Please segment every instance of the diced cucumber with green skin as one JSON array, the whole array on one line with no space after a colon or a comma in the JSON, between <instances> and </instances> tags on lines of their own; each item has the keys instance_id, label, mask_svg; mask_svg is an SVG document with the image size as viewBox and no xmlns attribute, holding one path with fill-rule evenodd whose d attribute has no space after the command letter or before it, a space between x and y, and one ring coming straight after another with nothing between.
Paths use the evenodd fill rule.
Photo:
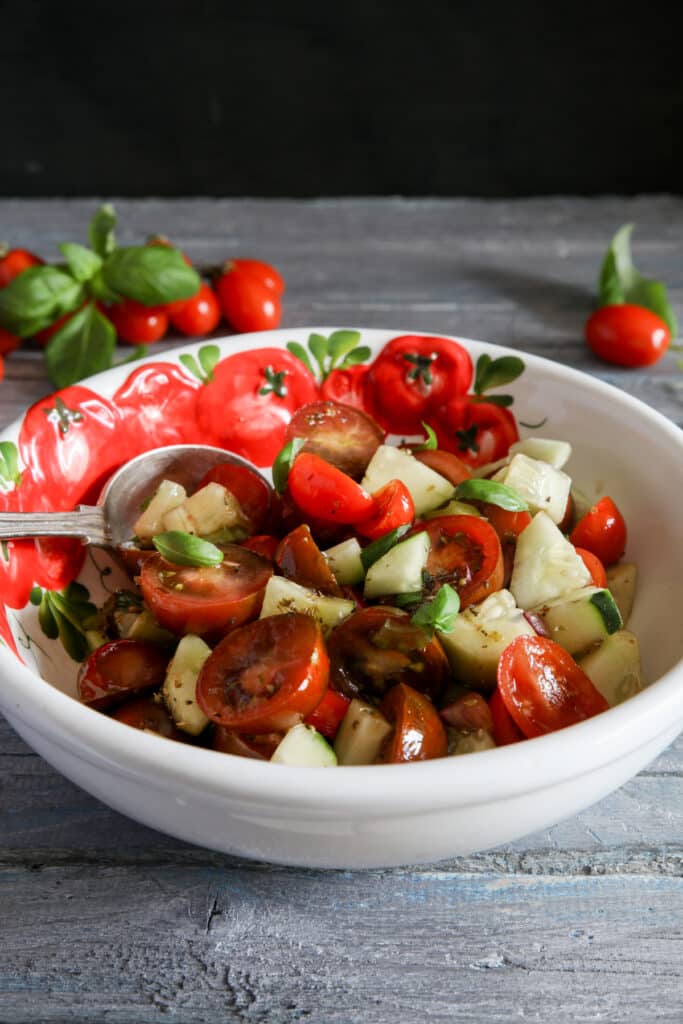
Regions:
<instances>
[{"instance_id":1,"label":"diced cucumber with green skin","mask_svg":"<svg viewBox=\"0 0 683 1024\"><path fill-rule=\"evenodd\" d=\"M572 447L567 441L548 439L537 437L531 437L512 444L509 450L510 459L517 454L523 454L533 459L542 461L551 465L556 469L561 470L565 466L572 454Z\"/></svg>"},{"instance_id":2,"label":"diced cucumber with green skin","mask_svg":"<svg viewBox=\"0 0 683 1024\"><path fill-rule=\"evenodd\" d=\"M622 628L623 624L619 610L609 590L595 587L586 587L577 592L538 607L533 610L543 618L551 638L573 656L585 652Z\"/></svg>"},{"instance_id":3,"label":"diced cucumber with green skin","mask_svg":"<svg viewBox=\"0 0 683 1024\"><path fill-rule=\"evenodd\" d=\"M574 548L545 512L538 512L527 527L522 531L518 538L509 588L520 608L529 609L590 585L592 578L583 561Z\"/></svg>"},{"instance_id":4,"label":"diced cucumber with green skin","mask_svg":"<svg viewBox=\"0 0 683 1024\"><path fill-rule=\"evenodd\" d=\"M352 699L335 738L334 747L340 765L361 765L373 763L379 754L382 744L391 731L392 727L383 715L374 707L358 699Z\"/></svg>"},{"instance_id":5,"label":"diced cucumber with green skin","mask_svg":"<svg viewBox=\"0 0 683 1024\"><path fill-rule=\"evenodd\" d=\"M293 612L298 612L310 615L318 621L325 632L332 629L356 610L356 603L350 600L323 595L313 589L304 587L284 577L271 576L266 587L260 618Z\"/></svg>"},{"instance_id":6,"label":"diced cucumber with green skin","mask_svg":"<svg viewBox=\"0 0 683 1024\"><path fill-rule=\"evenodd\" d=\"M540 511L545 512L554 523L561 523L565 515L571 487L571 478L561 470L556 469L548 463L517 453L508 465L493 475L493 479L510 487L526 502L532 515Z\"/></svg>"},{"instance_id":7,"label":"diced cucumber with green skin","mask_svg":"<svg viewBox=\"0 0 683 1024\"><path fill-rule=\"evenodd\" d=\"M187 497L186 491L181 485L169 480L162 480L148 504L134 525L134 535L144 541L151 541L152 537L164 531L162 525L165 515L175 508L181 506Z\"/></svg>"},{"instance_id":8,"label":"diced cucumber with green skin","mask_svg":"<svg viewBox=\"0 0 683 1024\"><path fill-rule=\"evenodd\" d=\"M451 500L445 505L424 514L423 518L427 519L445 516L465 515L482 517L481 512L474 506L467 503L456 500Z\"/></svg>"},{"instance_id":9,"label":"diced cucumber with green skin","mask_svg":"<svg viewBox=\"0 0 683 1024\"><path fill-rule=\"evenodd\" d=\"M271 762L292 766L309 767L327 767L334 766L338 763L336 754L325 738L314 728L301 723L295 726L288 731L272 755Z\"/></svg>"},{"instance_id":10,"label":"diced cucumber with green skin","mask_svg":"<svg viewBox=\"0 0 683 1024\"><path fill-rule=\"evenodd\" d=\"M636 590L638 573L636 564L631 563L621 563L606 569L607 585L619 609L624 623L628 622L632 611Z\"/></svg>"},{"instance_id":11,"label":"diced cucumber with green skin","mask_svg":"<svg viewBox=\"0 0 683 1024\"><path fill-rule=\"evenodd\" d=\"M235 496L223 486L215 482L210 482L184 501L182 505L167 512L163 518L163 530L178 530L220 542L226 542L238 539L243 539L246 534L248 522Z\"/></svg>"},{"instance_id":12,"label":"diced cucumber with green skin","mask_svg":"<svg viewBox=\"0 0 683 1024\"><path fill-rule=\"evenodd\" d=\"M394 446L382 445L375 452L360 484L367 492L373 494L392 480L400 480L410 493L414 504L416 517L443 504L453 496L455 489L452 483L407 452Z\"/></svg>"},{"instance_id":13,"label":"diced cucumber with green skin","mask_svg":"<svg viewBox=\"0 0 683 1024\"><path fill-rule=\"evenodd\" d=\"M620 630L605 639L601 646L581 658L578 663L610 705L615 706L641 691L644 687L640 659L639 644L636 636L627 630Z\"/></svg>"},{"instance_id":14,"label":"diced cucumber with green skin","mask_svg":"<svg viewBox=\"0 0 683 1024\"><path fill-rule=\"evenodd\" d=\"M177 727L193 736L199 735L209 724L209 720L200 707L196 698L196 685L199 674L205 662L211 653L211 649L200 637L189 634L182 638L168 667L162 691L165 703Z\"/></svg>"},{"instance_id":15,"label":"diced cucumber with green skin","mask_svg":"<svg viewBox=\"0 0 683 1024\"><path fill-rule=\"evenodd\" d=\"M423 590L423 572L426 566L431 544L429 536L425 531L413 535L396 545L369 567L365 580L364 595L368 599L388 595L410 593Z\"/></svg>"},{"instance_id":16,"label":"diced cucumber with green skin","mask_svg":"<svg viewBox=\"0 0 683 1024\"><path fill-rule=\"evenodd\" d=\"M340 585L355 585L363 580L365 573L361 557L361 547L356 537L346 540L324 551L323 554L327 561L330 569Z\"/></svg>"},{"instance_id":17,"label":"diced cucumber with green skin","mask_svg":"<svg viewBox=\"0 0 683 1024\"><path fill-rule=\"evenodd\" d=\"M478 605L471 606L458 616L451 631L437 634L446 654L454 677L465 685L488 692L494 689L496 684L498 662L505 648L519 635L534 635L534 630L525 618L521 609L517 608L514 598L508 590L501 590L491 595Z\"/></svg>"}]
</instances>

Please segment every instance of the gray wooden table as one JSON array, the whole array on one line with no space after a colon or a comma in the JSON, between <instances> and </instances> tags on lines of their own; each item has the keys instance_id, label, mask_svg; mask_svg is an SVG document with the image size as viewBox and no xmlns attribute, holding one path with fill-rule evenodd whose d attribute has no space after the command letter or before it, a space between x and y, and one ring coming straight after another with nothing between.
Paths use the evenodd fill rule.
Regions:
<instances>
[{"instance_id":1,"label":"gray wooden table","mask_svg":"<svg viewBox=\"0 0 683 1024\"><path fill-rule=\"evenodd\" d=\"M428 867L362 873L301 871L239 861L175 841L123 818L64 780L0 722L0 1022L195 1022L306 1021L327 1024L474 1021L683 1021L683 742L679 742L621 790L578 817L501 849ZM581 336L600 258L610 234L623 222L636 222L636 258L648 273L667 281L679 315L683 309L683 200L659 195L631 200L419 201L118 201L124 243L162 230L198 261L214 262L232 255L252 255L274 261L288 281L283 325L356 325L448 332L523 348L587 370L623 387L683 425L683 375L673 354L645 373L600 366L585 349ZM59 240L83 240L94 201L0 201L0 236L54 258ZM0 423L7 422L49 389L38 352L25 350L9 358L0 392Z\"/></svg>"}]
</instances>

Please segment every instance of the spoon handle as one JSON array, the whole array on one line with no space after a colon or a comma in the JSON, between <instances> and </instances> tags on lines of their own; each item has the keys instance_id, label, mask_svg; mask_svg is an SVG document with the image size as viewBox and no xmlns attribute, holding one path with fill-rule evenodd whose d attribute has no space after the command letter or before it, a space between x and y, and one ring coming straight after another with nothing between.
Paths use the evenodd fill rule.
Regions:
<instances>
[{"instance_id":1,"label":"spoon handle","mask_svg":"<svg viewBox=\"0 0 683 1024\"><path fill-rule=\"evenodd\" d=\"M79 506L75 512L25 513L0 513L0 540L45 536L80 537L86 544L105 545L109 543L109 538L103 508L99 506Z\"/></svg>"}]
</instances>

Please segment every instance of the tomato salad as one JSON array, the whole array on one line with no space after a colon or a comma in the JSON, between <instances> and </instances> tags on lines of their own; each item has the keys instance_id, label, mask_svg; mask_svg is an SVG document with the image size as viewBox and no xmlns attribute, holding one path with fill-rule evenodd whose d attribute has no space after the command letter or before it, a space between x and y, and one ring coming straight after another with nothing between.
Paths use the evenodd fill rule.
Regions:
<instances>
[{"instance_id":1,"label":"tomato salad","mask_svg":"<svg viewBox=\"0 0 683 1024\"><path fill-rule=\"evenodd\" d=\"M259 472L227 462L210 471L191 495L174 480L164 480L141 510L132 542L119 551L131 575L130 588L116 592L99 612L88 637L94 649L80 670L79 696L86 704L134 727L244 757L310 766L394 763L470 753L539 736L598 715L642 687L637 637L625 628L635 594L635 566L622 562L627 528L615 502L607 496L590 506L564 470L572 449L565 440L520 439L509 407L483 399L487 375L504 373L485 356L474 379L467 351L447 339L410 338L389 343L371 368L348 367L328 374L320 396L300 390L272 463L273 488ZM471 443L474 426L480 433L485 454ZM271 387L279 386L274 354ZM382 387L368 388L374 374ZM227 374L226 387L240 387Z\"/></svg>"}]
</instances>

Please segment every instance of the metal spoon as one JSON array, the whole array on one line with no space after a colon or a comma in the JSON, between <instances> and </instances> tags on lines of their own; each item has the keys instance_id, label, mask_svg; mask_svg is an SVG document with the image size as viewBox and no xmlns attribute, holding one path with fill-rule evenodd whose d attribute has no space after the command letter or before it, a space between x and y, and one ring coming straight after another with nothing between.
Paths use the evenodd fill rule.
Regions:
<instances>
[{"instance_id":1,"label":"metal spoon","mask_svg":"<svg viewBox=\"0 0 683 1024\"><path fill-rule=\"evenodd\" d=\"M236 455L211 446L186 444L169 446L144 453L134 458L117 470L106 485L99 504L95 506L80 506L72 512L24 513L0 513L0 540L44 536L81 537L85 544L103 547L117 547L131 540L134 533L133 527L140 515L142 503L153 494L163 479L169 479L182 485L191 494L209 470L222 463L229 463L244 467L261 476L260 471L250 462Z\"/></svg>"}]
</instances>

